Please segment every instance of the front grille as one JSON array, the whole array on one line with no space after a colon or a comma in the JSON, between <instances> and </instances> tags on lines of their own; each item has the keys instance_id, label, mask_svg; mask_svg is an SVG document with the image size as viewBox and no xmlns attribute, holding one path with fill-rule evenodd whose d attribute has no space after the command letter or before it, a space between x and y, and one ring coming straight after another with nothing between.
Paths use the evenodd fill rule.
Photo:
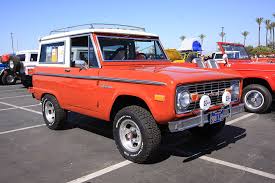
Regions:
<instances>
[{"instance_id":1,"label":"front grille","mask_svg":"<svg viewBox=\"0 0 275 183\"><path fill-rule=\"evenodd\" d=\"M204 95L204 94L209 96L211 99L211 105L213 106L222 104L222 95L226 89L231 87L232 83L239 82L238 80L228 80L226 81L216 81L212 82L200 83L190 85L186 85L178 87L177 92L185 90L189 92L190 94L195 93L199 94L200 96ZM192 102L187 108L185 111L186 112L191 111L197 109L199 109L199 101L195 101L197 102Z\"/></svg>"}]
</instances>

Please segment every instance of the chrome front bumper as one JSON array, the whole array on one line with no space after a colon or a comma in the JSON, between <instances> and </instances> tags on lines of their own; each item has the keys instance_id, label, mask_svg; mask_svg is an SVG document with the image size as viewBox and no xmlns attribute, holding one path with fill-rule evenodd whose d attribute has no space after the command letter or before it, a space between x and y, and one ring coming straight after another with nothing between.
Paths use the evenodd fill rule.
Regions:
<instances>
[{"instance_id":1,"label":"chrome front bumper","mask_svg":"<svg viewBox=\"0 0 275 183\"><path fill-rule=\"evenodd\" d=\"M170 132L176 132L185 130L191 128L199 126L202 127L204 124L209 123L210 115L211 112L214 112L212 111L207 113L205 113L202 111L201 110L200 114L194 117L188 118L181 120L169 122L168 125ZM244 111L244 104L238 104L240 105L233 106L229 106L225 108L223 108L224 112L223 117L224 115L224 119L232 116L242 112Z\"/></svg>"}]
</instances>

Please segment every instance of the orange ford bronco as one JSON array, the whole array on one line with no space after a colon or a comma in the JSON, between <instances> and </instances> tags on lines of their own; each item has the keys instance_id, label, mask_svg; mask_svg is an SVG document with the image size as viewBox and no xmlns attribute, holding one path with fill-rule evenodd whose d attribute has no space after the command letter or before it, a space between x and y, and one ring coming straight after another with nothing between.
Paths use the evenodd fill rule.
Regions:
<instances>
[{"instance_id":1,"label":"orange ford bronco","mask_svg":"<svg viewBox=\"0 0 275 183\"><path fill-rule=\"evenodd\" d=\"M46 125L53 130L60 129L66 121L67 111L72 111L107 121L113 122L113 135L117 146L123 157L134 162L141 163L151 160L156 154L161 141L161 129L168 129L172 132L188 130L198 135L213 136L224 128L226 118L243 111L243 105L240 104L242 79L239 75L222 72L189 68L171 63L165 53L157 35L145 32L142 28L119 25L113 25L115 28L104 25L90 24L88 29L74 30L60 29L55 33L40 39L38 66L34 69L33 78L33 86L29 90L37 100L42 101L42 111Z\"/></svg>"}]
</instances>

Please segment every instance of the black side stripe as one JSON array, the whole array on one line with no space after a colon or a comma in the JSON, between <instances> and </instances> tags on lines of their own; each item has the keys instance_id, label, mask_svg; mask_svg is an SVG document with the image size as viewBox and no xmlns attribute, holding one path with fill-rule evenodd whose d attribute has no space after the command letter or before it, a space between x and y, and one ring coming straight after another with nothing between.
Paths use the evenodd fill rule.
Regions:
<instances>
[{"instance_id":1,"label":"black side stripe","mask_svg":"<svg viewBox=\"0 0 275 183\"><path fill-rule=\"evenodd\" d=\"M163 82L162 82L146 80L137 80L133 79L119 78L113 78L98 76L81 76L77 75L61 74L55 74L40 72L34 74L32 75L49 76L56 77L73 78L78 79L95 80L109 81L116 82L121 82L128 83L141 84L152 85L163 86L167 84Z\"/></svg>"}]
</instances>

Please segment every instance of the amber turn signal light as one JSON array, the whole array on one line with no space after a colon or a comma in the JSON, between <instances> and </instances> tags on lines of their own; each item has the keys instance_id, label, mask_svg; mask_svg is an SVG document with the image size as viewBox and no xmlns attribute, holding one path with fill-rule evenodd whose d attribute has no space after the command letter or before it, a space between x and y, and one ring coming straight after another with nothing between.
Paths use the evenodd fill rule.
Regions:
<instances>
[{"instance_id":1,"label":"amber turn signal light","mask_svg":"<svg viewBox=\"0 0 275 183\"><path fill-rule=\"evenodd\" d=\"M165 101L165 96L163 95L155 94L154 96L154 100L162 102Z\"/></svg>"}]
</instances>

